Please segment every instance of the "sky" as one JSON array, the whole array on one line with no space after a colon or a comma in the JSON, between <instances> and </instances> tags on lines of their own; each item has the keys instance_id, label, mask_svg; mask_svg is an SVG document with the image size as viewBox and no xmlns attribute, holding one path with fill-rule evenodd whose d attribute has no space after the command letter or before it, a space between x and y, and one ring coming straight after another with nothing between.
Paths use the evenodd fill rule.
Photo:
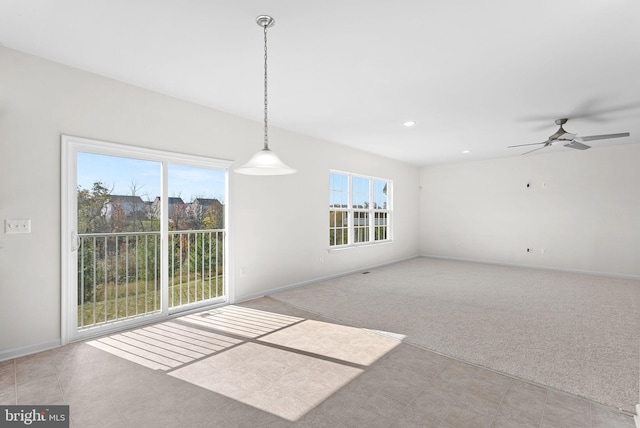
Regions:
<instances>
[{"instance_id":1,"label":"sky","mask_svg":"<svg viewBox=\"0 0 640 428\"><path fill-rule=\"evenodd\" d=\"M160 196L160 178L161 166L159 162L79 152L77 159L77 185L84 189L91 189L94 182L101 181L105 187L112 189L111 195L131 195L134 187L136 195L147 201L153 201L156 196ZM187 203L198 197L219 199L224 204L225 194L225 172L220 170L169 164L169 183L168 196L173 197L179 196ZM361 206L370 203L370 180L373 180L373 203L380 207L386 206L387 198L385 186L387 182L366 177L352 176L352 192L353 204ZM346 206L349 192L348 175L332 172L330 176L330 205L339 204Z\"/></svg>"},{"instance_id":2,"label":"sky","mask_svg":"<svg viewBox=\"0 0 640 428\"><path fill-rule=\"evenodd\" d=\"M77 185L84 189L90 189L94 182L101 181L105 187L112 189L111 195L132 195L132 187L136 189L135 194L142 197L146 201L152 201L156 196L160 196L160 180L161 164L157 162L86 153L78 153L77 162ZM221 170L209 169L170 164L168 178L169 184L168 193L169 197L180 196L184 202L190 202L197 197L217 199L224 203L225 189L225 172Z\"/></svg>"}]
</instances>

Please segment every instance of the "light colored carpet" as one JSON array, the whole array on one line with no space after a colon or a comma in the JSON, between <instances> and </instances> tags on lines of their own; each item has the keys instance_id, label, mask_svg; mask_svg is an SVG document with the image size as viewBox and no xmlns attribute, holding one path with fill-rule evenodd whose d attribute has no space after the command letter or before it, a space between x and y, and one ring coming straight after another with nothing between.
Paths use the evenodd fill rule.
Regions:
<instances>
[{"instance_id":1,"label":"light colored carpet","mask_svg":"<svg viewBox=\"0 0 640 428\"><path fill-rule=\"evenodd\" d=\"M419 258L371 270L369 274L355 274L271 295L273 299L355 326L406 335L406 342L452 357L571 393L631 412L638 400L640 360L640 280L607 277L426 258Z\"/></svg>"}]
</instances>

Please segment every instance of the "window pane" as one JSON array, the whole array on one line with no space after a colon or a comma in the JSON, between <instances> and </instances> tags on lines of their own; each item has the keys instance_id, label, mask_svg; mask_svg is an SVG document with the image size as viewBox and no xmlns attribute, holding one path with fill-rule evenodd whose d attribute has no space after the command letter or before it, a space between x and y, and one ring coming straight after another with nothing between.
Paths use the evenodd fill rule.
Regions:
<instances>
[{"instance_id":1,"label":"window pane","mask_svg":"<svg viewBox=\"0 0 640 428\"><path fill-rule=\"evenodd\" d=\"M348 208L348 177L346 174L334 173L332 172L330 175L330 207L339 208Z\"/></svg>"},{"instance_id":2,"label":"window pane","mask_svg":"<svg viewBox=\"0 0 640 428\"><path fill-rule=\"evenodd\" d=\"M343 245L348 244L348 212L344 211L330 211L330 246Z\"/></svg>"},{"instance_id":3,"label":"window pane","mask_svg":"<svg viewBox=\"0 0 640 428\"><path fill-rule=\"evenodd\" d=\"M77 157L77 217L79 233L106 233L158 231L160 227L159 220L152 215L151 202L159 193L159 189L161 166L159 162L90 153L78 152Z\"/></svg>"},{"instance_id":4,"label":"window pane","mask_svg":"<svg viewBox=\"0 0 640 428\"><path fill-rule=\"evenodd\" d=\"M369 242L369 212L363 211L354 211L354 243Z\"/></svg>"},{"instance_id":5,"label":"window pane","mask_svg":"<svg viewBox=\"0 0 640 428\"><path fill-rule=\"evenodd\" d=\"M370 180L366 178L354 176L352 180L353 192L353 208L369 208L370 204L370 197L369 186Z\"/></svg>"},{"instance_id":6,"label":"window pane","mask_svg":"<svg viewBox=\"0 0 640 428\"><path fill-rule=\"evenodd\" d=\"M189 230L220 229L224 228L224 216L225 172L220 170L170 164L168 168L168 217L170 230ZM160 198L156 197L153 204L155 206L160 204Z\"/></svg>"},{"instance_id":7,"label":"window pane","mask_svg":"<svg viewBox=\"0 0 640 428\"><path fill-rule=\"evenodd\" d=\"M388 209L388 184L386 181L382 181L374 180L373 184L374 200L374 204L373 209Z\"/></svg>"},{"instance_id":8,"label":"window pane","mask_svg":"<svg viewBox=\"0 0 640 428\"><path fill-rule=\"evenodd\" d=\"M388 220L388 213L384 212L376 212L374 218L374 235L375 233L374 240L376 241L387 240Z\"/></svg>"}]
</instances>

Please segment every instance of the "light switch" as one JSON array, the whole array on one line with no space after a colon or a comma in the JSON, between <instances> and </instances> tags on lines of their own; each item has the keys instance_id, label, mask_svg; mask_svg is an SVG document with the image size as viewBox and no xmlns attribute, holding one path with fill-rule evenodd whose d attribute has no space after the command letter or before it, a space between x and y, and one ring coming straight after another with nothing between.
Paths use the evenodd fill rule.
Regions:
<instances>
[{"instance_id":1,"label":"light switch","mask_svg":"<svg viewBox=\"0 0 640 428\"><path fill-rule=\"evenodd\" d=\"M5 234L26 233L31 233L31 219L5 219Z\"/></svg>"}]
</instances>

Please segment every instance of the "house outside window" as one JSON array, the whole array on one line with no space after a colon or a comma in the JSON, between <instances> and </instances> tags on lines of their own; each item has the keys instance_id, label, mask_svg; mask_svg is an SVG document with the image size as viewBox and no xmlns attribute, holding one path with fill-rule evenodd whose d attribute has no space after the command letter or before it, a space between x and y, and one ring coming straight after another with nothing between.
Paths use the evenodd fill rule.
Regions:
<instances>
[{"instance_id":1,"label":"house outside window","mask_svg":"<svg viewBox=\"0 0 640 428\"><path fill-rule=\"evenodd\" d=\"M384 179L330 170L329 232L329 247L346 247L390 241L391 233L392 180Z\"/></svg>"}]
</instances>

